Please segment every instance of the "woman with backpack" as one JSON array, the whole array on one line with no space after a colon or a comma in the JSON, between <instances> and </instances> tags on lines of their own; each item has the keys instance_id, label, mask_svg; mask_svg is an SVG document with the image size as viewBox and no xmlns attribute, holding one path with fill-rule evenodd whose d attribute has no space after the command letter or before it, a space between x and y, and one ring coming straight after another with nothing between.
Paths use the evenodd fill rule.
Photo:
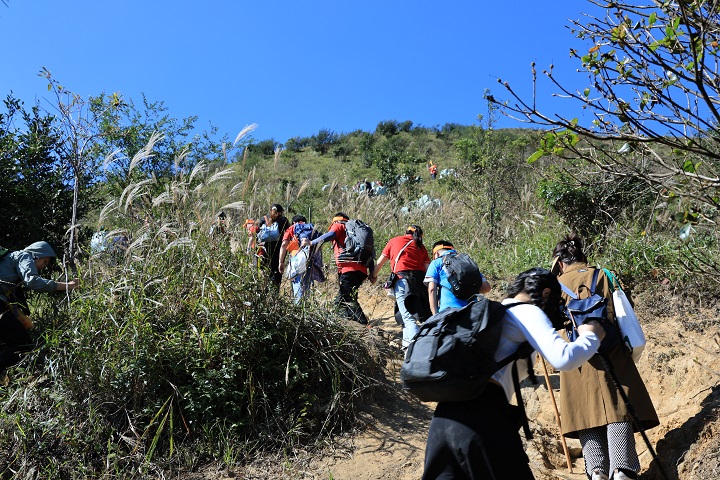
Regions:
<instances>
[{"instance_id":1,"label":"woman with backpack","mask_svg":"<svg viewBox=\"0 0 720 480\"><path fill-rule=\"evenodd\" d=\"M426 448L423 480L448 479L529 480L534 478L519 433L518 417L509 401L515 389L512 377L514 367L518 372L527 372L527 360L521 359L510 363L496 371L479 397L466 401L439 402L430 425ZM505 306L502 331L493 359L497 362L513 355L526 340L533 349L538 351L557 369L564 370L577 368L586 363L596 352L605 333L597 322L591 321L578 328L579 334L575 341L569 343L562 339L555 328L558 322L550 319L559 317L561 290L556 277L549 270L534 268L520 274L508 290L508 297L502 302Z\"/></svg>"},{"instance_id":2,"label":"woman with backpack","mask_svg":"<svg viewBox=\"0 0 720 480\"><path fill-rule=\"evenodd\" d=\"M269 270L270 279L275 288L279 289L282 279L282 274L279 268L280 247L282 234L286 231L290 224L287 218L283 215L284 211L283 207L278 204L271 205L269 215L265 215L257 224L258 232L258 243L263 249L263 256L261 259L261 265Z\"/></svg>"},{"instance_id":3,"label":"woman with backpack","mask_svg":"<svg viewBox=\"0 0 720 480\"><path fill-rule=\"evenodd\" d=\"M639 460L635 449L634 428L631 416L601 358L597 356L580 369L574 369L560 373L560 409L562 413L563 436L570 438L579 438L582 446L586 472L590 480L616 480L637 479L640 468ZM660 424L648 393L629 352L621 340L614 313L611 282L602 270L589 265L583 250L583 242L579 236L573 234L567 236L558 242L553 252L556 267L559 272L558 280L574 295L582 299L596 294L604 299L606 308L605 328L607 335L600 350L609 360L608 366L613 369L629 398L629 402L634 408L643 429L650 429ZM566 327L572 338L576 322L572 319ZM564 291L563 296L566 301L570 301L572 297Z\"/></svg>"},{"instance_id":4,"label":"woman with backpack","mask_svg":"<svg viewBox=\"0 0 720 480\"><path fill-rule=\"evenodd\" d=\"M398 309L403 321L402 349L405 350L418 331L415 314L421 323L431 315L427 291L423 282L426 271L430 263L429 254L423 243L423 232L421 226L412 224L407 226L404 235L395 237L389 240L382 252L370 277L371 283L376 283L379 272L386 263L390 261L391 273L387 287L393 291Z\"/></svg>"}]
</instances>

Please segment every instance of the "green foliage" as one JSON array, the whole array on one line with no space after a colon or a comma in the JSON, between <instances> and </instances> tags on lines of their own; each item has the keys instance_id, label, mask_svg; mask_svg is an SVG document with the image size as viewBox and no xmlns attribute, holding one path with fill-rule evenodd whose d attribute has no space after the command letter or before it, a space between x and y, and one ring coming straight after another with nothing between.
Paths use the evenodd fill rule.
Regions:
<instances>
[{"instance_id":1,"label":"green foliage","mask_svg":"<svg viewBox=\"0 0 720 480\"><path fill-rule=\"evenodd\" d=\"M621 219L629 219L633 224L647 221L651 213L652 203L652 196L643 183L631 178L613 178L596 174L588 173L573 177L564 170L554 167L546 169L544 178L538 182L538 193L548 206L557 212L569 228L585 237L592 238L604 234L611 225ZM630 211L630 215L622 215Z\"/></svg>"},{"instance_id":2,"label":"green foliage","mask_svg":"<svg viewBox=\"0 0 720 480\"><path fill-rule=\"evenodd\" d=\"M322 155L328 152L329 149L337 142L339 138L338 134L330 130L326 129L321 129L318 133L312 136L309 141L309 146L318 153Z\"/></svg>"},{"instance_id":3,"label":"green foliage","mask_svg":"<svg viewBox=\"0 0 720 480\"><path fill-rule=\"evenodd\" d=\"M388 137L395 135L399 132L399 126L397 120L389 120L385 121L380 121L376 127L375 133L378 135Z\"/></svg>"},{"instance_id":4,"label":"green foliage","mask_svg":"<svg viewBox=\"0 0 720 480\"><path fill-rule=\"evenodd\" d=\"M3 179L0 183L0 223L3 227L0 236L0 244L17 249L39 240L45 240L57 246L63 245L65 233L71 221L73 190L68 180L72 176L63 160L62 140L51 115L43 114L36 105L29 111L25 110L21 102L9 95L4 101L5 113L0 114L0 169L3 173ZM78 206L79 214L83 215L93 206L92 199L84 194ZM83 193L91 188L84 182Z\"/></svg>"},{"instance_id":5,"label":"green foliage","mask_svg":"<svg viewBox=\"0 0 720 480\"><path fill-rule=\"evenodd\" d=\"M275 150L278 144L274 139L267 139L265 140L258 141L249 145L250 151L258 153L265 156L272 156L275 154Z\"/></svg>"}]
</instances>

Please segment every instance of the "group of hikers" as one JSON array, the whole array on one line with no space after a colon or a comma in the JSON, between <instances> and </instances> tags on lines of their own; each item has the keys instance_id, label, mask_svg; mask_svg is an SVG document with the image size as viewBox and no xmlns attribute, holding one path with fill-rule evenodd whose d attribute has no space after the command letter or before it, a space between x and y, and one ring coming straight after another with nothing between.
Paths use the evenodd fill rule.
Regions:
<instances>
[{"instance_id":1,"label":"group of hikers","mask_svg":"<svg viewBox=\"0 0 720 480\"><path fill-rule=\"evenodd\" d=\"M526 342L560 372L560 406L563 436L580 439L587 477L592 480L620 480L637 478L640 467L633 433L657 426L660 422L630 353L618 336L612 302L613 284L605 270L591 266L584 252L582 238L570 234L558 242L552 253L552 269L533 268L518 275L502 303L502 329L494 356L496 361L506 358ZM383 285L395 299L396 317L402 325L402 350L409 356L418 333L427 320L476 305L492 287L467 254L459 253L449 240L438 240L428 250L423 241L423 230L418 224L407 225L402 234L390 239L375 260L372 228L340 211L333 216L328 232L319 232L302 214L286 219L282 205L274 204L260 221L246 220L244 227L249 235L248 247L277 289L284 275L291 280L294 302L299 303L315 281L324 281L321 246L331 241L338 272L338 292L334 302L341 316L366 326L369 321L358 301L358 289L366 279L375 284L386 263L391 273ZM427 438L423 479L534 479L519 433L520 418L510 402L517 381L512 372L531 371L528 355L496 370L479 396L463 401L439 401L435 410ZM37 242L20 251L0 251L0 373L19 362L19 355L33 347L28 331L30 323L24 289L46 292L77 289L79 281L55 282L39 275L57 256L47 242ZM606 317L575 324L560 315L562 306L577 296L599 295L606 309ZM225 214L216 228L226 228ZM620 387L627 395L617 395Z\"/></svg>"},{"instance_id":2,"label":"group of hikers","mask_svg":"<svg viewBox=\"0 0 720 480\"><path fill-rule=\"evenodd\" d=\"M607 271L590 265L583 249L583 240L573 233L560 240L552 253L552 269L534 268L521 273L511 285L502 303L505 307L502 331L495 355L496 362L514 353L524 341L560 372L560 404L563 437L580 439L587 477L592 480L615 480L636 479L641 471L633 434L659 425L659 420L630 352L619 338L612 301L615 286ZM292 279L295 302L299 302L314 280L322 279L322 260L319 250L324 242L331 241L338 270L338 293L335 302L341 316L367 325L368 319L358 302L358 289L366 279L375 284L385 264L390 264L390 275L383 285L395 299L397 320L402 324L402 351L407 351L425 321L447 311L466 307L491 290L490 283L466 254L460 254L449 240L437 240L429 250L424 244L422 227L414 224L407 225L403 234L389 239L376 261L348 257L346 242L358 225L341 211L334 215L328 232L321 234L308 225L305 217L295 216L289 223L282 215L282 206L272 205L269 218L280 222L285 231L276 257L271 254L267 260L273 281L279 284L288 252L303 252L310 260L306 272L296 272ZM534 479L520 438L518 414L510 403L513 393L513 370L526 371L528 360L520 359L501 368L493 374L482 394L468 401L438 402L428 434L423 479ZM603 300L606 316L573 326L561 314L563 306L577 295L584 297L596 295ZM458 295L457 270L463 270L465 286L471 285L471 296ZM626 395L618 395L620 387Z\"/></svg>"}]
</instances>

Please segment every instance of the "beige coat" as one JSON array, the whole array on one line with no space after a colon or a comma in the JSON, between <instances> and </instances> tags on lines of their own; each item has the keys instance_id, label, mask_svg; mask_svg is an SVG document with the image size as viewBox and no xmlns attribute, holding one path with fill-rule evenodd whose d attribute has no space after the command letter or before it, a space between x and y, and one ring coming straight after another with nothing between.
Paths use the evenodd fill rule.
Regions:
<instances>
[{"instance_id":1,"label":"beige coat","mask_svg":"<svg viewBox=\"0 0 720 480\"><path fill-rule=\"evenodd\" d=\"M632 422L632 418L628 412L622 398L618 393L609 373L605 371L599 357L595 356L589 362L574 370L560 373L560 405L563 433L566 437L578 438L578 431L624 421ZM660 424L651 400L643 382L631 357L624 345L621 343L609 353L610 362L633 407L644 428L649 429ZM577 293L579 285L590 287L594 268L582 263L574 263L567 268L558 280ZM601 271L598 277L595 293L608 298L608 316L614 323L614 311L612 305L612 288L606 275ZM589 296L588 290L582 288L579 293L581 298ZM569 300L564 292L562 297Z\"/></svg>"}]
</instances>

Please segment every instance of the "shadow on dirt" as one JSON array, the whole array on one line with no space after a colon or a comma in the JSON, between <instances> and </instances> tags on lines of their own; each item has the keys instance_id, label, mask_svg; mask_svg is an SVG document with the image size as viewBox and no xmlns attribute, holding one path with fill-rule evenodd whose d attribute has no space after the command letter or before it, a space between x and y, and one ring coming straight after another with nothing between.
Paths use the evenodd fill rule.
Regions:
<instances>
[{"instance_id":1,"label":"shadow on dirt","mask_svg":"<svg viewBox=\"0 0 720 480\"><path fill-rule=\"evenodd\" d=\"M705 475L698 468L702 469L703 451L697 452L697 446L701 444L704 437L708 437L708 441L714 442L713 436L705 434L707 427L718 422L718 415L720 411L720 385L714 385L710 394L701 402L702 410L690 418L681 426L667 432L664 437L657 442L656 450L658 458L652 461L647 471L640 476L641 480L663 480L663 476L657 464L660 460L663 470L668 474L668 480L688 480L692 478L703 479L716 477L717 464L708 465L708 470ZM694 470L692 477L686 475L680 476L684 462Z\"/></svg>"}]
</instances>

